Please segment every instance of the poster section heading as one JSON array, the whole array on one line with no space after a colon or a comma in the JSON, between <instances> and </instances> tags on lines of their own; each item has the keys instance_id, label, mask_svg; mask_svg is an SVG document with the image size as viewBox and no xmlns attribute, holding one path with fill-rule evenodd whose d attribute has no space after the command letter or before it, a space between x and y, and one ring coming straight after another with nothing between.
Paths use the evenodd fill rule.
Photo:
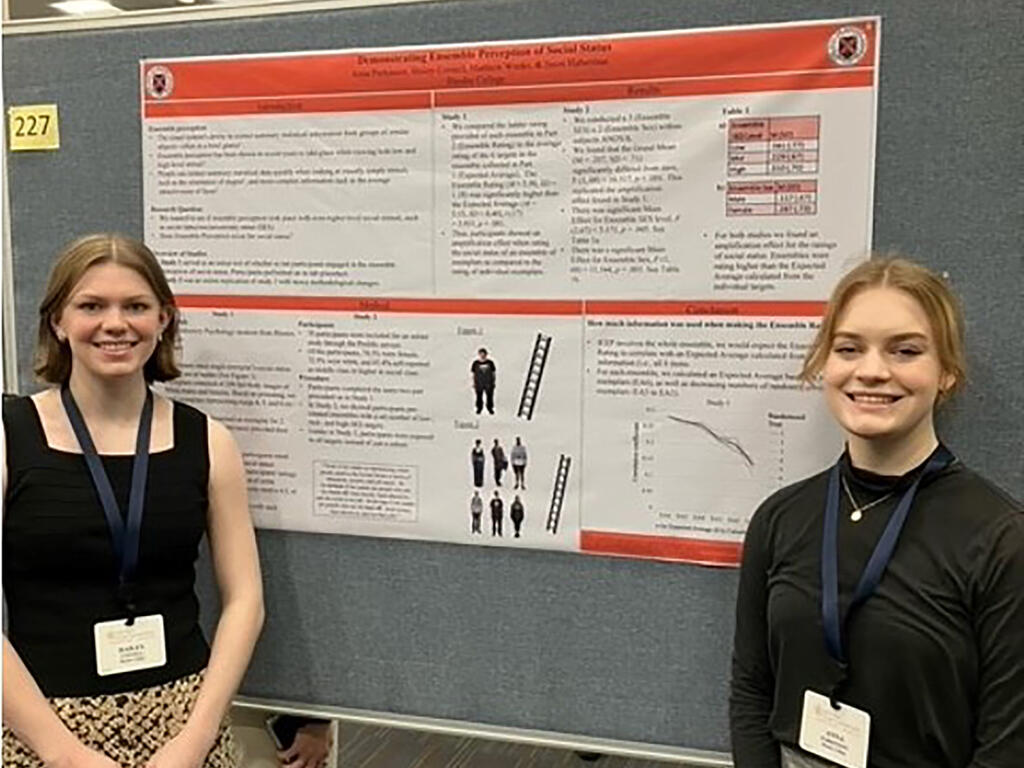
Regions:
<instances>
[{"instance_id":1,"label":"poster section heading","mask_svg":"<svg viewBox=\"0 0 1024 768\"><path fill-rule=\"evenodd\" d=\"M840 445L815 392L796 383L796 372L831 287L870 247L879 19L864 19L552 40L140 62L146 239L162 262L182 305L185 375L171 390L230 423L245 452L256 520L267 527L577 551L735 565L747 520L761 497L817 468Z\"/></svg>"},{"instance_id":2,"label":"poster section heading","mask_svg":"<svg viewBox=\"0 0 1024 768\"><path fill-rule=\"evenodd\" d=\"M695 96L735 92L754 92L874 86L877 19L858 19L847 23L833 22L583 38L417 48L143 61L144 118L265 113L388 110L519 103L592 101ZM858 46L849 58L836 56L834 36L845 29L858 38Z\"/></svg>"}]
</instances>

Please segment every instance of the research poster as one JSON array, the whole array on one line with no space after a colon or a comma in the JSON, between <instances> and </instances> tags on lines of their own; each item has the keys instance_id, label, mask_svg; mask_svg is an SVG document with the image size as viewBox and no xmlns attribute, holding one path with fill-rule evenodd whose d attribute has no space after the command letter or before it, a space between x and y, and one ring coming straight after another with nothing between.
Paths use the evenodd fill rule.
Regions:
<instances>
[{"instance_id":1,"label":"research poster","mask_svg":"<svg viewBox=\"0 0 1024 768\"><path fill-rule=\"evenodd\" d=\"M255 523L269 528L587 552L735 566L749 518L765 495L830 463L842 445L817 392L795 379L832 284L870 248L880 19L871 17L790 24L437 46L140 61L145 236L163 264L181 305L184 375L167 389L229 425L243 450Z\"/></svg>"}]
</instances>

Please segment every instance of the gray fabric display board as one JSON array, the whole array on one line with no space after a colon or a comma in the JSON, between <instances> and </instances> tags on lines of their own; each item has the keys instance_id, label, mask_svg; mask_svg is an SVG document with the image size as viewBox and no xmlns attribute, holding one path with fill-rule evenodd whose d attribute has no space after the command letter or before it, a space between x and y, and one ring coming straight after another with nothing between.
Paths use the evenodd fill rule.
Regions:
<instances>
[{"instance_id":1,"label":"gray fabric display board","mask_svg":"<svg viewBox=\"0 0 1024 768\"><path fill-rule=\"evenodd\" d=\"M1024 496L1021 443L1024 430L1024 318L1022 295L1021 60L1019 35L1024 19L1016 2L816 2L793 0L756 4L748 0L468 0L169 25L7 37L4 41L5 94L8 104L59 103L63 147L57 152L9 156L20 388L32 391L30 364L37 304L53 253L73 235L100 230L143 231L138 68L140 58L475 41L671 29L881 13L883 17L874 240L878 248L898 248L947 274L966 302L971 370L969 390L941 418L941 434L962 458L1019 497ZM728 750L727 697L736 571L535 551L518 551L392 540L263 531L259 535L269 619L242 691L246 695L724 751Z\"/></svg>"}]
</instances>

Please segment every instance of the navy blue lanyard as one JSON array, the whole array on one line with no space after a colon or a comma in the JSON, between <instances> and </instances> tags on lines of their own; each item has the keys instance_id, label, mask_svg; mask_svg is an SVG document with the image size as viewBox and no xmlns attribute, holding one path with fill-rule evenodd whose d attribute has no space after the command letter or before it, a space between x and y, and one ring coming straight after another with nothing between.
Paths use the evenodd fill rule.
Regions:
<instances>
[{"instance_id":1,"label":"navy blue lanyard","mask_svg":"<svg viewBox=\"0 0 1024 768\"><path fill-rule=\"evenodd\" d=\"M119 564L118 585L118 597L128 613L129 623L134 619L135 611L132 583L138 563L139 544L148 469L153 407L153 396L148 387L139 422L132 470L127 519L123 521L119 507L106 472L81 413L67 385L61 389L62 402L78 441L105 514L112 540L115 556Z\"/></svg>"},{"instance_id":2,"label":"navy blue lanyard","mask_svg":"<svg viewBox=\"0 0 1024 768\"><path fill-rule=\"evenodd\" d=\"M822 545L821 583L822 587L822 614L826 645L829 654L839 663L845 677L847 661L842 640L842 628L854 611L874 593L891 559L917 491L924 478L947 467L956 458L941 444L928 461L925 467L901 497L870 557L861 576L845 618L841 620L839 613L838 582L838 526L840 491L840 462L833 466L829 474Z\"/></svg>"}]
</instances>

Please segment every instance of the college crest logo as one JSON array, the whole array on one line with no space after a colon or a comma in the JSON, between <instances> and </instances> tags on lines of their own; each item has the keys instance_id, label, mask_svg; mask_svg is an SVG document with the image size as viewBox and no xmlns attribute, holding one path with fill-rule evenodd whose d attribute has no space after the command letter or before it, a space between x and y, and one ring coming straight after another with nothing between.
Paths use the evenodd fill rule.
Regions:
<instances>
[{"instance_id":1,"label":"college crest logo","mask_svg":"<svg viewBox=\"0 0 1024 768\"><path fill-rule=\"evenodd\" d=\"M169 97L173 91L174 79L171 70L164 66L159 65L151 67L147 72L146 77L146 91L152 97L158 99L163 99Z\"/></svg>"},{"instance_id":2,"label":"college crest logo","mask_svg":"<svg viewBox=\"0 0 1024 768\"><path fill-rule=\"evenodd\" d=\"M851 26L841 28L834 33L829 40L827 48L830 59L836 64L842 66L853 66L861 60L867 51L867 38L862 29Z\"/></svg>"}]
</instances>

